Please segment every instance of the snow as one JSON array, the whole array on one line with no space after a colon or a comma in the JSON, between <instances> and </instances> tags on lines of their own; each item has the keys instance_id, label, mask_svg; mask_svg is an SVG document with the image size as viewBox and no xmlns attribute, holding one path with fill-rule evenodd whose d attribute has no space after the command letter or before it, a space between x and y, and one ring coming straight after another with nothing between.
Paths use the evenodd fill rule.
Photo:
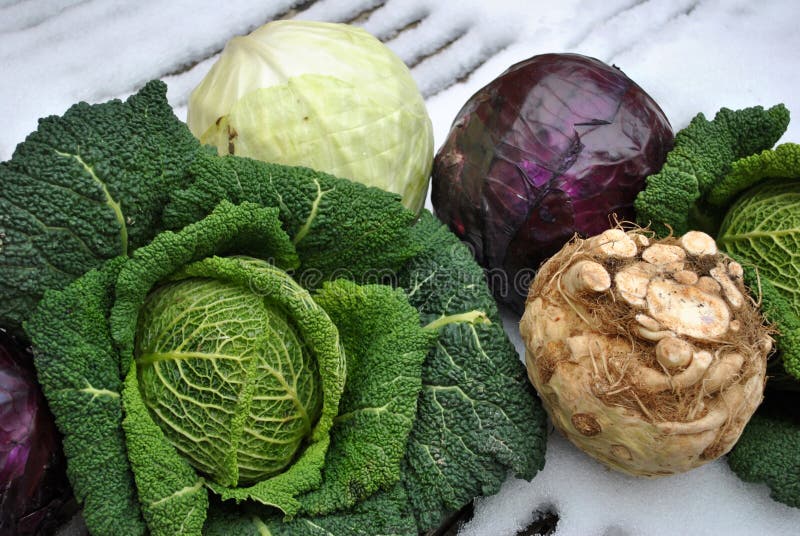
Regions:
<instances>
[{"instance_id":1,"label":"snow","mask_svg":"<svg viewBox=\"0 0 800 536\"><path fill-rule=\"evenodd\" d=\"M530 482L510 477L497 495L476 499L474 518L461 529L458 536L513 536L545 512L551 511L559 514L556 536L674 536L678 534L689 534L693 536L728 536L762 534L771 536L796 535L800 526L800 510L772 501L766 486L743 482L731 471L725 461L719 460L682 474L654 479L632 477L608 469L573 446L557 432L551 430L544 469ZM518 334L516 320L506 314L504 319L506 328L519 352L524 356L524 346Z\"/></svg>"},{"instance_id":2,"label":"snow","mask_svg":"<svg viewBox=\"0 0 800 536\"><path fill-rule=\"evenodd\" d=\"M187 95L205 74L229 37L246 33L276 16L335 21L353 21L382 38L412 69L433 118L436 147L441 144L456 113L468 97L515 62L543 52L580 52L617 65L658 101L677 131L699 111L710 117L721 107L770 106L783 101L793 114L800 114L800 33L796 29L800 6L795 0L562 0L558 2L535 0L322 0L295 11L303 2L288 0L174 0L166 3L153 0L0 0L0 160L6 160L43 115L60 114L75 101L98 102L131 94L148 80L159 77L169 84L169 97L179 117L185 118ZM743 483L721 460L682 475L655 480L636 479L608 471L553 433L549 442L546 467L531 483L510 478L499 495L478 500L474 519L462 528L462 536L511 536L535 519L537 512L552 510L559 512L558 536L694 534L797 534L800 512L770 500L765 486ZM792 123L781 141L800 141L800 123ZM521 352L515 319L508 318L506 328Z\"/></svg>"},{"instance_id":3,"label":"snow","mask_svg":"<svg viewBox=\"0 0 800 536\"><path fill-rule=\"evenodd\" d=\"M548 446L546 467L531 483L516 479L508 480L499 494L478 500L474 519L462 529L458 536L513 535L536 519L536 512L555 511L560 515L556 535L631 536L635 535L668 536L687 534L694 536L709 536L751 534L780 535L797 534L798 510L774 502L761 490L740 480L722 463L708 464L692 471L666 479L646 480L630 477L605 469L570 445L559 435L553 435Z\"/></svg>"}]
</instances>

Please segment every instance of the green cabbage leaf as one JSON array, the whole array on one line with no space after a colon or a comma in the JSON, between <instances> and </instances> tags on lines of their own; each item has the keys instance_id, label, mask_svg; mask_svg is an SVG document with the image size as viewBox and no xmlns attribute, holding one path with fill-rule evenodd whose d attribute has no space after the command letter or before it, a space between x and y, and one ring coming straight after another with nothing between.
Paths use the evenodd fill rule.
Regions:
<instances>
[{"instance_id":1,"label":"green cabbage leaf","mask_svg":"<svg viewBox=\"0 0 800 536\"><path fill-rule=\"evenodd\" d=\"M166 84L154 80L125 101L114 100L99 105L75 104L62 117L52 116L40 120L38 129L19 145L9 161L0 163L0 262L0 326L19 331L21 324L33 310L47 288L62 288L90 269L99 267L105 260L129 253L148 242L162 229L161 212L168 200L170 191L188 185L187 169L201 145L176 118L166 99Z\"/></svg>"}]
</instances>

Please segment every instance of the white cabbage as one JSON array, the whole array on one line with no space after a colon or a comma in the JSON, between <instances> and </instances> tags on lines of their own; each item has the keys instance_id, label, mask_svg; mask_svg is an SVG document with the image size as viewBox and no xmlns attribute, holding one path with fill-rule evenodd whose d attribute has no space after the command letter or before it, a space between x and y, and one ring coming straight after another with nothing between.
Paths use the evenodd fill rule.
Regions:
<instances>
[{"instance_id":1,"label":"white cabbage","mask_svg":"<svg viewBox=\"0 0 800 536\"><path fill-rule=\"evenodd\" d=\"M215 146L220 154L233 154L289 165L301 165L401 194L404 205L418 212L425 200L432 163L433 149L432 125L424 101L408 68L390 49L363 29L344 24L286 20L270 22L248 35L231 39L217 61L190 96L187 121L190 129L202 142Z\"/></svg>"}]
</instances>

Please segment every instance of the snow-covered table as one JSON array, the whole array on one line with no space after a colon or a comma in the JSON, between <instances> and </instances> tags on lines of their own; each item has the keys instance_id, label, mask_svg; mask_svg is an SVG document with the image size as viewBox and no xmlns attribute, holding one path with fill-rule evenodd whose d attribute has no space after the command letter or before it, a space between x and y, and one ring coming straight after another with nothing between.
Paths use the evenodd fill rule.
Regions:
<instances>
[{"instance_id":1,"label":"snow-covered table","mask_svg":"<svg viewBox=\"0 0 800 536\"><path fill-rule=\"evenodd\" d=\"M514 62L544 52L580 52L619 66L656 99L678 131L699 111L710 117L721 107L737 108L783 102L794 114L800 114L800 4L795 0L562 0L555 2L544 0L322 0L317 2L284 0L172 0L0 0L0 160L6 160L43 115L60 114L75 101L98 102L131 94L149 79L160 78L169 84L169 98L180 118L185 118L187 95L205 74L228 39L278 17L355 22L381 38L408 63L427 101L438 148L459 108L468 97ZM474 518L461 529L463 536L512 536L545 511L558 512L558 536L615 535L792 535L800 533L800 512L772 501L765 486L742 483L721 460L688 473L660 480L635 479L607 471L553 433L549 442L546 467L531 483L509 479L499 495L476 501ZM782 141L800 141L800 120L791 124ZM513 320L505 326L521 350Z\"/></svg>"}]
</instances>

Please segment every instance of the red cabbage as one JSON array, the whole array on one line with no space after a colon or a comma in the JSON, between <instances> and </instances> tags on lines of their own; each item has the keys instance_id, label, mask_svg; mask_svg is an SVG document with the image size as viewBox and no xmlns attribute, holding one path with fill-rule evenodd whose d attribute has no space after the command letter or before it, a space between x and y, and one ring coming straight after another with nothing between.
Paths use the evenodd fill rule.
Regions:
<instances>
[{"instance_id":1,"label":"red cabbage","mask_svg":"<svg viewBox=\"0 0 800 536\"><path fill-rule=\"evenodd\" d=\"M20 343L5 332L0 331L0 534L13 534L18 536L51 534L78 510L66 477L64 456L61 450L61 438L37 382L30 355Z\"/></svg>"},{"instance_id":2,"label":"red cabbage","mask_svg":"<svg viewBox=\"0 0 800 536\"><path fill-rule=\"evenodd\" d=\"M645 187L644 178L660 169L673 142L673 131L664 113L652 98L620 70L593 58L572 54L545 54L517 63L471 97L457 115L446 140L435 156L432 180L432 202L436 216L471 247L478 262L487 270L487 277L496 298L521 312L530 280L541 262L559 250L575 233L583 237L601 233L614 224L614 213L619 220L634 221L633 203L637 193Z\"/></svg>"}]
</instances>

